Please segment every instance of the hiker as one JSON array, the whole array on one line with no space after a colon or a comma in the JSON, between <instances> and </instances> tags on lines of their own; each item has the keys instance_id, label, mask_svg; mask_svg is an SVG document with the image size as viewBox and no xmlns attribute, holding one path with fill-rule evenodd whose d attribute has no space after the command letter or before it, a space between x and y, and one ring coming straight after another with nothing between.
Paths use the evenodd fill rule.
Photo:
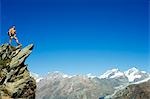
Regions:
<instances>
[{"instance_id":1,"label":"hiker","mask_svg":"<svg viewBox=\"0 0 150 99\"><path fill-rule=\"evenodd\" d=\"M9 29L8 34L10 38L9 39L9 44L11 44L12 40L12 39L16 39L15 40L18 45L22 45L19 43L17 36L16 38L16 31L15 26L13 26Z\"/></svg>"}]
</instances>

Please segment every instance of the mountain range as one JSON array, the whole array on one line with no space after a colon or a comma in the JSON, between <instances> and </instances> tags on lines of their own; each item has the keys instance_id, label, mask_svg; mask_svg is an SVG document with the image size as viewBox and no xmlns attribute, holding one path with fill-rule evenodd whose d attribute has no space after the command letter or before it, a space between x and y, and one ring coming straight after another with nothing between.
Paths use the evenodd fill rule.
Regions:
<instances>
[{"instance_id":1,"label":"mountain range","mask_svg":"<svg viewBox=\"0 0 150 99\"><path fill-rule=\"evenodd\" d=\"M134 83L139 82L145 79L150 78L150 74L144 71L141 71L134 67L124 72L123 72L118 69L112 69L107 71L103 74L99 76L93 76L92 74L82 75L68 75L58 71L48 73L46 76L42 77L34 73L31 73L31 75L35 78L37 82L37 86L36 99L99 99L99 97L105 97L105 96L113 94L116 90L131 84Z\"/></svg>"},{"instance_id":2,"label":"mountain range","mask_svg":"<svg viewBox=\"0 0 150 99\"><path fill-rule=\"evenodd\" d=\"M134 67L130 69L127 69L129 70L123 72L118 69L114 69L108 70L103 74L99 76L95 76L90 73L86 75L79 75L81 76L85 76L89 78L93 78L106 79L111 79L115 78L113 79L119 78L123 78L128 80L128 82L136 82L144 79L149 77L150 75L150 73L144 72L146 71L141 71ZM56 78L58 77L67 78L71 78L76 76L80 76L78 75L71 75L65 74L61 72L57 71L53 71L55 72L50 72L45 76L44 77L32 72L29 74L35 78L37 83L44 79Z\"/></svg>"}]
</instances>

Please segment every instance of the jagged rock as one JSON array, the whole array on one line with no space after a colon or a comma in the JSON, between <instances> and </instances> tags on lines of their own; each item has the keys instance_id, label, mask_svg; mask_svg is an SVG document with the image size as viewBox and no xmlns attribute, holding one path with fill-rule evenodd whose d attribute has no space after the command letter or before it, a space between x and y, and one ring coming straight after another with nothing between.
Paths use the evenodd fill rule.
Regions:
<instances>
[{"instance_id":1,"label":"jagged rock","mask_svg":"<svg viewBox=\"0 0 150 99\"><path fill-rule=\"evenodd\" d=\"M31 99L35 99L35 95L36 83L33 77L31 77L26 65L24 63L26 59L30 54L33 48L33 44L29 45L26 47L22 49L21 50L21 46L14 47L8 44L2 44L4 45L0 46L0 99L11 98L22 98Z\"/></svg>"}]
</instances>

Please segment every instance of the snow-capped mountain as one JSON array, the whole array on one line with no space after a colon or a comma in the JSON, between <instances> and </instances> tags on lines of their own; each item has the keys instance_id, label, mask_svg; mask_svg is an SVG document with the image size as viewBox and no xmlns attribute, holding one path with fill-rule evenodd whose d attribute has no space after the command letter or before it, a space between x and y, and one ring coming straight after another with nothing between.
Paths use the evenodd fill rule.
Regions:
<instances>
[{"instance_id":1,"label":"snow-capped mountain","mask_svg":"<svg viewBox=\"0 0 150 99\"><path fill-rule=\"evenodd\" d=\"M59 71L55 71L53 72L48 72L48 74L44 77L48 80L49 79L57 79L60 78L58 79L66 78L70 78L74 76L66 74L65 74Z\"/></svg>"},{"instance_id":2,"label":"snow-capped mountain","mask_svg":"<svg viewBox=\"0 0 150 99\"><path fill-rule=\"evenodd\" d=\"M88 78L95 78L97 76L92 75L92 73L90 73L86 75Z\"/></svg>"},{"instance_id":3,"label":"snow-capped mountain","mask_svg":"<svg viewBox=\"0 0 150 99\"><path fill-rule=\"evenodd\" d=\"M37 74L32 72L30 72L30 76L31 76L35 79L37 83L41 80L44 79Z\"/></svg>"},{"instance_id":4,"label":"snow-capped mountain","mask_svg":"<svg viewBox=\"0 0 150 99\"><path fill-rule=\"evenodd\" d=\"M122 72L118 69L114 69L106 71L106 72L99 77L101 79L106 79L119 78L123 78L127 77L129 82L136 82L147 78L150 77L150 74L145 72L146 71L141 71L134 67L124 72Z\"/></svg>"},{"instance_id":5,"label":"snow-capped mountain","mask_svg":"<svg viewBox=\"0 0 150 99\"><path fill-rule=\"evenodd\" d=\"M38 75L33 73L33 78L34 76L37 82L37 99L43 99L41 98L50 99L82 99L82 97L85 97L85 99L98 99L98 97L102 97L113 93L116 89L127 85L130 84L140 81L141 81L150 77L150 75L144 71L141 71L135 68L132 68L128 70L124 72L123 72L118 69L114 69L106 71L105 73L100 76L95 76L89 73L90 74L84 75L68 75L58 71L53 72L49 72L46 76L41 77ZM79 98L76 98L77 97Z\"/></svg>"},{"instance_id":6,"label":"snow-capped mountain","mask_svg":"<svg viewBox=\"0 0 150 99\"><path fill-rule=\"evenodd\" d=\"M135 82L146 79L146 78L150 77L150 74L144 71L141 71L134 67L128 70L123 72L118 69L114 69L108 70L103 74L99 76L100 77L90 74L92 73L90 73L86 75L85 76L89 78L93 78L97 77L100 79L116 79L123 78L121 79L126 78L128 78L128 81L131 82ZM42 77L35 73L30 73L32 77L34 77L36 80L38 82L43 79L48 79L46 80L52 79L56 79L71 78L76 76L78 75L71 75L65 74L61 72L57 71L53 71L55 72L48 72L48 74L44 77ZM81 76L83 76L82 74Z\"/></svg>"},{"instance_id":7,"label":"snow-capped mountain","mask_svg":"<svg viewBox=\"0 0 150 99\"><path fill-rule=\"evenodd\" d=\"M107 70L104 74L100 75L99 79L100 78L101 79L106 78L107 79L112 78L116 78L121 77L126 75L118 69L113 69L111 70Z\"/></svg>"},{"instance_id":8,"label":"snow-capped mountain","mask_svg":"<svg viewBox=\"0 0 150 99\"><path fill-rule=\"evenodd\" d=\"M141 71L134 67L130 69L124 72L124 73L126 76L127 77L128 77L129 82L136 82L147 78L150 77L149 73L144 72L146 71Z\"/></svg>"}]
</instances>

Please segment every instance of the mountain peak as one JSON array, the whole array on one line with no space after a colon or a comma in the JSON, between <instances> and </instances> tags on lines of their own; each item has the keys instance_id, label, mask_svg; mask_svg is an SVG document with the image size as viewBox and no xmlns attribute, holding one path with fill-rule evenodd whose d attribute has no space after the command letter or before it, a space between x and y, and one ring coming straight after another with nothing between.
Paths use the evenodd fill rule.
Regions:
<instances>
[{"instance_id":1,"label":"mountain peak","mask_svg":"<svg viewBox=\"0 0 150 99\"><path fill-rule=\"evenodd\" d=\"M132 67L134 68L131 68L124 72L132 73L133 72L138 72L139 71L136 67Z\"/></svg>"},{"instance_id":2,"label":"mountain peak","mask_svg":"<svg viewBox=\"0 0 150 99\"><path fill-rule=\"evenodd\" d=\"M95 78L97 76L92 75L92 73L88 73L86 76L89 78Z\"/></svg>"},{"instance_id":3,"label":"mountain peak","mask_svg":"<svg viewBox=\"0 0 150 99\"><path fill-rule=\"evenodd\" d=\"M132 82L145 79L146 78L150 77L150 75L144 71L141 71L134 67L130 69L124 72L124 73L128 78L129 82Z\"/></svg>"},{"instance_id":4,"label":"mountain peak","mask_svg":"<svg viewBox=\"0 0 150 99\"><path fill-rule=\"evenodd\" d=\"M124 72L122 72L118 69L114 69L108 70L98 78L102 79L106 78L104 79L117 78L121 78L119 77L124 78L128 78L128 81L131 82L142 80L150 76L149 74L144 71L141 71L134 67Z\"/></svg>"},{"instance_id":5,"label":"mountain peak","mask_svg":"<svg viewBox=\"0 0 150 99\"><path fill-rule=\"evenodd\" d=\"M100 78L112 78L119 77L124 75L125 74L118 69L110 69L112 70L107 70L104 74L99 77Z\"/></svg>"},{"instance_id":6,"label":"mountain peak","mask_svg":"<svg viewBox=\"0 0 150 99\"><path fill-rule=\"evenodd\" d=\"M59 71L55 71L53 72L48 72L48 75L46 77L47 79L58 78L71 78L72 76Z\"/></svg>"}]
</instances>

